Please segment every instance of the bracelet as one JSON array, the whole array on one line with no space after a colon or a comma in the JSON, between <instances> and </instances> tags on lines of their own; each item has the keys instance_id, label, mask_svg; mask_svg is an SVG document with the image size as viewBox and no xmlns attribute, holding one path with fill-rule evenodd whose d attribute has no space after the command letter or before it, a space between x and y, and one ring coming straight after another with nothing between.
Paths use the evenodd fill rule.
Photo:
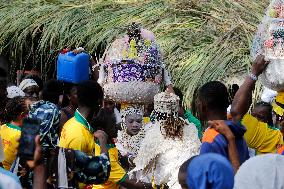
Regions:
<instances>
[{"instance_id":1,"label":"bracelet","mask_svg":"<svg viewBox=\"0 0 284 189\"><path fill-rule=\"evenodd\" d=\"M254 80L252 81L257 81L258 79L259 78L255 75L251 73L249 75L250 79Z\"/></svg>"}]
</instances>

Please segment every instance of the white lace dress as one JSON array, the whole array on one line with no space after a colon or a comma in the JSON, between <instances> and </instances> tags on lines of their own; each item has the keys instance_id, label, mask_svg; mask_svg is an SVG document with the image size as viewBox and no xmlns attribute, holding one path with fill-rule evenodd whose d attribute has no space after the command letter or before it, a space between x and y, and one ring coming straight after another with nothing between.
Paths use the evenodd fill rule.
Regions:
<instances>
[{"instance_id":1,"label":"white lace dress","mask_svg":"<svg viewBox=\"0 0 284 189\"><path fill-rule=\"evenodd\" d=\"M179 189L181 188L178 182L178 172L181 165L187 160L193 156L198 155L199 153L201 143L198 137L197 130L195 126L190 124L187 121L184 126L182 139L169 139L164 137L161 132L159 123L154 123L146 133L145 137L140 146L137 157L134 160L136 167L128 174L132 177L137 177L135 178L142 181L150 183L152 180L153 175L156 185L166 184L172 189Z\"/></svg>"}]
</instances>

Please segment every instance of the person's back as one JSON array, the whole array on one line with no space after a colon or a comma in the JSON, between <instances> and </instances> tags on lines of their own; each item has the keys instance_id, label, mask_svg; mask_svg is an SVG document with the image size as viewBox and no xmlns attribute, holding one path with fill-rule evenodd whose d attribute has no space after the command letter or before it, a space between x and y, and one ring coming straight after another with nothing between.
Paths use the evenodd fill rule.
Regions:
<instances>
[{"instance_id":1,"label":"person's back","mask_svg":"<svg viewBox=\"0 0 284 189\"><path fill-rule=\"evenodd\" d=\"M151 182L152 176L154 179L154 183L158 185L164 185L174 189L179 187L178 181L178 170L182 163L189 158L198 154L200 147L200 140L198 139L197 130L193 124L188 122L178 115L179 103L179 97L172 93L162 92L154 96L154 122L150 125L145 134L145 137L142 141L136 158L134 159L135 167L131 172L132 174L136 174L137 179Z\"/></svg>"},{"instance_id":2,"label":"person's back","mask_svg":"<svg viewBox=\"0 0 284 189\"><path fill-rule=\"evenodd\" d=\"M222 155L229 159L228 150L228 143L226 137L221 134L214 129L210 128L208 128L205 132L203 137L202 139L202 143L201 147L200 154L210 153L217 153ZM237 124L231 121L225 121L226 125L228 125L232 132L235 136L235 141L239 157L240 162L241 164L246 161L249 157L248 148L246 142L243 137L246 130L241 124Z\"/></svg>"},{"instance_id":3,"label":"person's back","mask_svg":"<svg viewBox=\"0 0 284 189\"><path fill-rule=\"evenodd\" d=\"M93 127L92 127L90 123L97 112L100 106L100 102L103 98L103 92L101 87L95 82L90 81L86 81L80 83L77 87L78 108L75 113L74 117L65 123L62 129L60 137L59 146L63 148L69 148L75 150L79 150L90 155L94 155L95 147L95 139L93 135L95 131ZM84 185L80 183L80 188L84 187Z\"/></svg>"},{"instance_id":4,"label":"person's back","mask_svg":"<svg viewBox=\"0 0 284 189\"><path fill-rule=\"evenodd\" d=\"M226 86L220 82L216 81L212 81L207 83L200 88L198 92L197 105L198 113L203 121L216 120L226 120L227 108L229 105L229 95ZM208 128L205 132L203 136L201 148L200 152L201 154L208 153L217 153L229 158L228 149L228 142L224 136L219 133L214 129ZM248 148L243 136L245 134L246 130L241 124L230 121L226 121L226 125L228 125L235 136L235 141L239 156L240 163L242 163L249 158Z\"/></svg>"},{"instance_id":5,"label":"person's back","mask_svg":"<svg viewBox=\"0 0 284 189\"><path fill-rule=\"evenodd\" d=\"M6 110L1 121L7 123L1 126L0 134L2 139L2 143L4 150L4 155L5 159L2 162L3 166L6 170L10 170L10 168L16 157L17 148L18 144L18 141L21 135L22 117L25 110L22 104L24 100L20 97L15 97L15 98L8 100L8 101L5 108Z\"/></svg>"},{"instance_id":6,"label":"person's back","mask_svg":"<svg viewBox=\"0 0 284 189\"><path fill-rule=\"evenodd\" d=\"M9 123L1 126L1 132L2 142L4 150L4 154L5 158L2 163L4 168L7 170L10 170L11 166L13 163L16 157L16 148L18 144L17 139L18 141L21 135L21 128L18 126Z\"/></svg>"},{"instance_id":7,"label":"person's back","mask_svg":"<svg viewBox=\"0 0 284 189\"><path fill-rule=\"evenodd\" d=\"M75 112L75 113L74 117L67 121L64 125L61 132L60 140L59 145L60 147L69 148L76 150L80 150L90 155L93 153L95 145L92 133L86 127L87 124L79 113L80 112Z\"/></svg>"},{"instance_id":8,"label":"person's back","mask_svg":"<svg viewBox=\"0 0 284 189\"><path fill-rule=\"evenodd\" d=\"M65 123L62 129L61 134L59 146L61 147L74 149L75 150L80 150L86 153L91 154L93 153L95 147L95 143L93 135L94 130L90 123L93 118L94 114L100 106L99 102L103 97L103 92L101 87L97 83L89 81L87 81L79 84L77 88L78 105L79 106L75 113L74 117Z\"/></svg>"}]
</instances>

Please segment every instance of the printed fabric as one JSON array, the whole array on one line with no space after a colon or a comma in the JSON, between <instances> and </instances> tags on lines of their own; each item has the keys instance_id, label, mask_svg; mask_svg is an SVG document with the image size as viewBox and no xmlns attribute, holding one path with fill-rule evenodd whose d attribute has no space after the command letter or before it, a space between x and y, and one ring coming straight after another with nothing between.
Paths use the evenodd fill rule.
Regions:
<instances>
[{"instance_id":1,"label":"printed fabric","mask_svg":"<svg viewBox=\"0 0 284 189\"><path fill-rule=\"evenodd\" d=\"M56 148L58 140L58 133L61 115L60 111L56 105L47 101L39 101L30 106L30 110L28 116L29 118L40 119L40 139L42 146L42 148L44 163L47 164L50 155L50 151ZM23 188L31 189L33 185L33 171L26 165L26 161L18 157L14 162L12 166L11 171L16 174L19 178Z\"/></svg>"},{"instance_id":2,"label":"printed fabric","mask_svg":"<svg viewBox=\"0 0 284 189\"><path fill-rule=\"evenodd\" d=\"M51 152L51 158L49 159L48 174L48 180L49 188L55 189L63 187L66 188L79 188L79 182L87 184L100 184L105 182L108 180L110 172L110 162L108 154L101 154L97 156L89 156L81 151L61 148L57 148ZM64 156L65 170L60 170L59 164L62 163L59 154L60 150L64 150ZM63 186L62 182L59 181L63 179L61 175L66 175L66 185ZM59 174L63 171L67 174Z\"/></svg>"}]
</instances>

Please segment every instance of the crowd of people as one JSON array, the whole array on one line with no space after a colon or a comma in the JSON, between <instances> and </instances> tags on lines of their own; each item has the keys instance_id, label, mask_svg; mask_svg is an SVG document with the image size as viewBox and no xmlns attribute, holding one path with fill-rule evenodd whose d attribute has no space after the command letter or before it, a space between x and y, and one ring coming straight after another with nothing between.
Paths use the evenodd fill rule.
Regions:
<instances>
[{"instance_id":1,"label":"crowd of people","mask_svg":"<svg viewBox=\"0 0 284 189\"><path fill-rule=\"evenodd\" d=\"M252 95L257 78L268 65L263 56L259 56L252 65L251 73L236 92L231 101L229 91L225 85L218 81L210 81L199 88L194 102L198 118L194 117L189 110L185 110L181 103L183 96L180 90L176 88L172 92L166 91L156 95L151 113L145 116L140 106L129 106L125 108L104 98L103 88L96 82L91 80L82 82L76 85L65 84L56 80L47 81L40 89L40 79L35 76L29 76L23 79L19 86L12 85L7 86L7 71L5 60L1 60L1 80L1 130L0 130L2 154L0 185L3 188L141 188L175 188L208 189L280 188L284 187L281 171L283 156L283 116L284 94L279 92L272 104L265 102L256 103L250 114ZM22 159L16 155L24 117L40 119L40 135L35 138L36 147L33 160ZM62 95L68 99L64 107L62 103ZM226 110L231 104L230 114ZM167 119L170 114L175 116Z\"/></svg>"},{"instance_id":2,"label":"crowd of people","mask_svg":"<svg viewBox=\"0 0 284 189\"><path fill-rule=\"evenodd\" d=\"M145 189L149 188L192 189L284 189L283 175L281 169L284 165L284 144L283 140L284 124L284 92L278 92L267 100L253 104L253 93L256 82L269 64L261 54L253 62L249 74L240 87L235 85L230 89L220 81L210 81L197 88L192 100L192 110L187 110L183 105L184 97L182 92L172 84L169 74L163 64L159 64L160 59L152 33L133 24L126 37L114 43L115 49L109 53L105 59L108 64L98 66L99 70L94 78L76 83L69 83L55 78L44 82L38 75L28 75L22 78L18 86L7 81L9 62L4 57L0 57L0 124L0 158L1 162L0 173L0 188L19 189L67 189L71 188L90 189ZM21 143L24 137L25 121L27 119L38 120L39 134L30 139L34 145L32 158L26 158L18 151L23 151ZM165 86L164 92L158 91L163 79ZM125 57L117 64L112 63L118 60L120 55ZM125 55L115 52L120 47ZM119 103L120 99L130 103ZM129 43L126 52L124 44ZM83 53L81 48L75 54ZM24 146L27 150L31 146ZM132 98L131 94L138 98Z\"/></svg>"}]
</instances>

